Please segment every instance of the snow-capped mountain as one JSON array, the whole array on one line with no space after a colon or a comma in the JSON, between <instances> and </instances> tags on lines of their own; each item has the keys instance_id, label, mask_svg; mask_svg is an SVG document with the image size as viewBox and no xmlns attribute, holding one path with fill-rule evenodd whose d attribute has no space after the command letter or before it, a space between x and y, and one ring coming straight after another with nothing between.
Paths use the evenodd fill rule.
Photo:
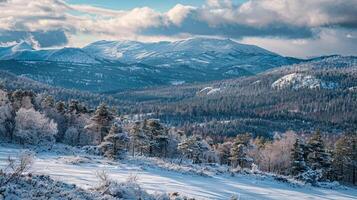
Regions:
<instances>
[{"instance_id":1,"label":"snow-capped mountain","mask_svg":"<svg viewBox=\"0 0 357 200\"><path fill-rule=\"evenodd\" d=\"M283 57L274 53L256 46L252 45L241 44L229 39L192 38L192 39L170 42L145 43L133 41L100 41L90 44L82 49L86 52L97 57L112 60L118 60L122 62L136 63L137 62L163 67L185 66L202 69L210 69L217 70L223 67L228 67L235 66L253 73L260 72L272 67L289 64L296 62L297 60L290 58Z\"/></svg>"},{"instance_id":2,"label":"snow-capped mountain","mask_svg":"<svg viewBox=\"0 0 357 200\"><path fill-rule=\"evenodd\" d=\"M284 65L301 62L297 59L284 57L259 47L252 45L241 44L229 39L194 38L172 42L162 42L146 43L134 41L101 41L95 42L83 48L35 49L28 42L23 42L10 46L0 48L0 69L5 70L43 82L50 84L58 84L59 86L99 91L103 92L121 89L166 85L175 85L185 83L201 82L253 75L266 70Z\"/></svg>"},{"instance_id":3,"label":"snow-capped mountain","mask_svg":"<svg viewBox=\"0 0 357 200\"><path fill-rule=\"evenodd\" d=\"M52 50L48 55L45 60L52 61L65 62L78 63L95 64L99 64L100 62L95 59L92 55L88 54L81 49L77 48L65 48L57 50Z\"/></svg>"},{"instance_id":4,"label":"snow-capped mountain","mask_svg":"<svg viewBox=\"0 0 357 200\"><path fill-rule=\"evenodd\" d=\"M0 60L7 60L30 61L53 61L57 62L80 63L87 63L98 64L99 62L93 56L88 54L79 48L67 48L55 49L39 50L35 50L28 42L23 41L19 43L11 46L5 47L0 47Z\"/></svg>"}]
</instances>

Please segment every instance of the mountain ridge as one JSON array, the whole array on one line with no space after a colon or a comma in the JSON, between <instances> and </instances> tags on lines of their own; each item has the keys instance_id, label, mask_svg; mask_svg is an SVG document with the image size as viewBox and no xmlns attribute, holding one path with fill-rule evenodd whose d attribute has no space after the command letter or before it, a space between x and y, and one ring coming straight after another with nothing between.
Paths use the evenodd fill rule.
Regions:
<instances>
[{"instance_id":1,"label":"mountain ridge","mask_svg":"<svg viewBox=\"0 0 357 200\"><path fill-rule=\"evenodd\" d=\"M95 92L104 92L140 88L154 86L201 82L253 75L280 66L303 62L299 59L284 57L254 45L241 44L229 39L195 38L171 42L164 41L151 43L146 43L135 41L97 41L82 48L36 49L26 42L6 47L0 47L0 68L16 74L49 84L58 84L62 87L73 88Z\"/></svg>"}]
</instances>

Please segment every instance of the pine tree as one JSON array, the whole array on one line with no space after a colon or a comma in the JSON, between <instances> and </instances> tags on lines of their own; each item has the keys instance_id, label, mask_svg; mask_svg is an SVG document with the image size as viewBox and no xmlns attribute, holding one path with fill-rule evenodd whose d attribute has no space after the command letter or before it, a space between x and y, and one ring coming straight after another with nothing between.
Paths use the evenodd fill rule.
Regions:
<instances>
[{"instance_id":1,"label":"pine tree","mask_svg":"<svg viewBox=\"0 0 357 200\"><path fill-rule=\"evenodd\" d=\"M119 158L118 157L119 152L125 150L127 145L126 145L129 141L128 135L125 133L123 133L122 128L115 124L113 124L107 136L104 137L104 141L101 143L100 148L101 148L104 155L105 156L109 158L115 159Z\"/></svg>"},{"instance_id":2,"label":"pine tree","mask_svg":"<svg viewBox=\"0 0 357 200\"><path fill-rule=\"evenodd\" d=\"M322 174L322 179L326 180L326 179L330 178L331 168L331 163L332 159L331 158L330 153L328 153L324 145L321 134L318 130L315 133L310 139L308 143L309 154L308 155L308 162L309 168L310 166L312 170L320 170Z\"/></svg>"},{"instance_id":3,"label":"pine tree","mask_svg":"<svg viewBox=\"0 0 357 200\"><path fill-rule=\"evenodd\" d=\"M147 128L144 127L145 124L139 121L138 121L134 123L130 130L130 136L132 152L132 156L135 156L135 152L137 148L139 150L141 155L143 155L145 151L146 152L149 145L150 140L144 132L143 130Z\"/></svg>"},{"instance_id":4,"label":"pine tree","mask_svg":"<svg viewBox=\"0 0 357 200\"><path fill-rule=\"evenodd\" d=\"M56 103L56 109L58 113L63 114L65 113L66 107L65 103L62 101L60 101Z\"/></svg>"},{"instance_id":5,"label":"pine tree","mask_svg":"<svg viewBox=\"0 0 357 200\"><path fill-rule=\"evenodd\" d=\"M42 102L42 107L45 108L53 108L55 106L55 102L53 97L49 95L45 97Z\"/></svg>"},{"instance_id":6,"label":"pine tree","mask_svg":"<svg viewBox=\"0 0 357 200\"><path fill-rule=\"evenodd\" d=\"M355 133L353 134L345 134L340 137L336 143L333 158L333 171L336 179L340 181L349 182L356 184L356 179L357 157L357 151L356 147L357 141L357 134Z\"/></svg>"},{"instance_id":7,"label":"pine tree","mask_svg":"<svg viewBox=\"0 0 357 200\"><path fill-rule=\"evenodd\" d=\"M109 111L106 105L104 103L97 107L97 108L94 114L91 119L92 123L92 124L89 128L93 131L99 134L100 138L99 137L100 141L98 142L102 142L104 138L109 132L109 130L111 126L112 121L114 118L113 114Z\"/></svg>"},{"instance_id":8,"label":"pine tree","mask_svg":"<svg viewBox=\"0 0 357 200\"><path fill-rule=\"evenodd\" d=\"M195 163L202 163L205 153L209 151L210 149L209 145L199 136L195 135L193 135L183 140L178 146L179 151L187 158L192 160L194 164Z\"/></svg>"},{"instance_id":9,"label":"pine tree","mask_svg":"<svg viewBox=\"0 0 357 200\"><path fill-rule=\"evenodd\" d=\"M145 125L145 129L146 127L145 133L149 139L149 155L152 155L156 153L166 156L168 139L168 132L166 128L161 124L160 124L158 120L146 120L144 121Z\"/></svg>"},{"instance_id":10,"label":"pine tree","mask_svg":"<svg viewBox=\"0 0 357 200\"><path fill-rule=\"evenodd\" d=\"M291 161L292 159L291 167L291 171L292 175L298 175L306 171L307 168L304 157L304 153L303 146L299 139L297 138L293 148L291 152Z\"/></svg>"},{"instance_id":11,"label":"pine tree","mask_svg":"<svg viewBox=\"0 0 357 200\"><path fill-rule=\"evenodd\" d=\"M237 167L238 165L241 167L247 167L251 165L252 159L248 156L247 151L249 143L251 136L250 134L243 134L241 135L237 135L233 142L231 151L230 152L230 157L231 163L233 167Z\"/></svg>"}]
</instances>

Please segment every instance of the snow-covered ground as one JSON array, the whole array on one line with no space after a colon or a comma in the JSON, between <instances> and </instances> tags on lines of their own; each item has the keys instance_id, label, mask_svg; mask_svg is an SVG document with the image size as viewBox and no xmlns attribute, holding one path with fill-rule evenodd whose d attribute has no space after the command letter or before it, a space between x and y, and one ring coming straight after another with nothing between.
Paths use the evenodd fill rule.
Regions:
<instances>
[{"instance_id":1,"label":"snow-covered ground","mask_svg":"<svg viewBox=\"0 0 357 200\"><path fill-rule=\"evenodd\" d=\"M133 162L123 162L119 163L93 156L85 156L67 155L55 153L37 153L34 164L31 170L34 173L49 175L55 179L69 183L73 183L83 188L88 188L97 186L98 182L96 175L96 171L105 170L112 179L120 182L127 180L128 177L135 175L138 177L138 182L142 187L150 192L178 192L187 196L199 199L229 199L234 193L238 196L240 200L253 199L262 199L266 200L279 199L301 200L302 199L327 199L332 200L357 199L357 189L344 187L336 190L304 186L294 186L289 184L276 181L270 178L248 175L239 175L232 177L228 175L198 176L200 175L185 174L174 171L165 170L147 165L138 165ZM15 146L4 145L0 144L0 168L6 164L6 160L9 156L16 157L23 150Z\"/></svg>"}]
</instances>

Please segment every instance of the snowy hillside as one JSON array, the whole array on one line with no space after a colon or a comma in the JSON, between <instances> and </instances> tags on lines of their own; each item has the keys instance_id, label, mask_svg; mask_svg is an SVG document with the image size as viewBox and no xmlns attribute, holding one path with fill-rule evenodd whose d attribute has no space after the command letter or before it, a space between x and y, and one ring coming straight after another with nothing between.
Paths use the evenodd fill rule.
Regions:
<instances>
[{"instance_id":1,"label":"snowy hillside","mask_svg":"<svg viewBox=\"0 0 357 200\"><path fill-rule=\"evenodd\" d=\"M82 49L89 54L94 55L98 58L117 60L124 62L139 62L164 67L172 67L180 65L185 65L197 68L207 67L215 69L225 66L237 65L242 67L247 64L252 65L251 69L245 69L251 72L256 72L261 71L265 68L270 68L278 65L290 64L296 62L297 60L286 58L256 46L252 45L247 45L238 43L229 39L224 39L195 38L172 42L167 42L145 43L133 41L100 41L90 44Z\"/></svg>"},{"instance_id":2,"label":"snowy hillside","mask_svg":"<svg viewBox=\"0 0 357 200\"><path fill-rule=\"evenodd\" d=\"M279 182L269 177L254 175L247 175L239 174L232 178L229 174L213 175L208 177L204 176L188 174L184 174L177 171L170 171L150 165L144 165L140 162L137 163L124 161L116 162L97 157L83 154L79 156L73 155L69 148L63 153L37 153L31 172L38 174L50 175L54 179L68 183L75 184L85 189L95 187L98 183L98 179L95 175L97 170L103 170L107 171L110 177L118 181L125 181L129 176L136 175L140 185L151 193L164 192L175 192L199 199L211 199L224 200L229 199L232 195L236 195L239 199L250 200L259 200L274 199L278 200L285 199L297 200L306 199L322 200L328 198L332 200L354 200L357 194L357 189L341 187L332 190L307 186L291 185L287 183ZM3 167L8 156L17 156L22 149L15 146L0 145L0 167Z\"/></svg>"},{"instance_id":3,"label":"snowy hillside","mask_svg":"<svg viewBox=\"0 0 357 200\"><path fill-rule=\"evenodd\" d=\"M336 88L338 84L336 83L323 81L311 75L306 75L298 73L293 73L284 76L275 81L272 85L273 88L278 89L291 88L296 89L305 88L314 89L319 88L328 89L332 89Z\"/></svg>"}]
</instances>

